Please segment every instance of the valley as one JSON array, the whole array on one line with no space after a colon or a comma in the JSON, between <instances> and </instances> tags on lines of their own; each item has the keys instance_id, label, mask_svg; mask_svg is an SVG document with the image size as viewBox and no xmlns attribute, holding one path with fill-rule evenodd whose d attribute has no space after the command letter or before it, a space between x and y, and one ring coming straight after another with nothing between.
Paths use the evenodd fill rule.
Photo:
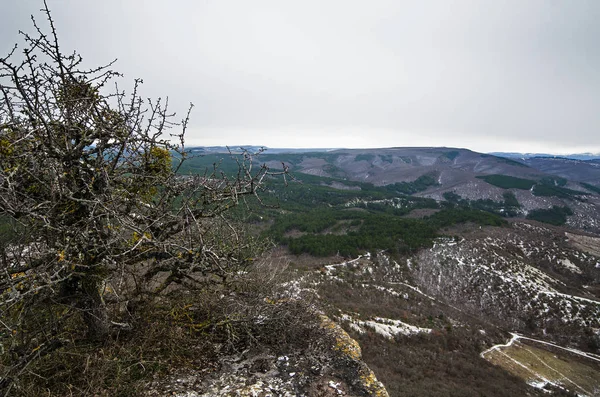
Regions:
<instances>
[{"instance_id":1,"label":"valley","mask_svg":"<svg viewBox=\"0 0 600 397\"><path fill-rule=\"evenodd\" d=\"M392 396L479 395L569 395L592 396L600 394L600 210L600 198L593 185L586 185L510 160L460 149L434 148L402 148L323 152L262 154L259 160L273 168L286 164L295 178L286 185L274 180L261 195L263 205L249 204L235 215L278 246L268 258L290 269L293 279L286 288L290 297L310 294L320 308L360 343L364 359ZM197 166L218 163L224 172L228 172L228 155L212 153L198 158Z\"/></svg>"}]
</instances>

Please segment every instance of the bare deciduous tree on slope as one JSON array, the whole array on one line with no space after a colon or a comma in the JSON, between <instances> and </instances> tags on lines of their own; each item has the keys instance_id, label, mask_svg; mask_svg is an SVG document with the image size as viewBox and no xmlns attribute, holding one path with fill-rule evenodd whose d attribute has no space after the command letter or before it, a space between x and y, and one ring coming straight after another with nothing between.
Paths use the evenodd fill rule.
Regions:
<instances>
[{"instance_id":1,"label":"bare deciduous tree on slope","mask_svg":"<svg viewBox=\"0 0 600 397\"><path fill-rule=\"evenodd\" d=\"M94 69L83 69L81 56L62 52L50 12L46 4L43 10L49 25L49 34L34 20L34 34L23 33L25 48L14 47L12 52L0 60L0 219L14 229L13 238L1 245L0 304L1 330L3 349L14 347L31 335L20 335L26 324L36 323L37 345L34 352L15 353L14 369L24 368L34 355L38 356L60 343L58 329L63 318L80 317L89 338L104 339L116 328L128 326L110 317L103 295L109 280L113 289L120 283L130 283L139 293L138 298L166 291L173 283L189 287L203 283L226 284L228 277L249 264L252 245L241 239L236 228L219 221L223 212L235 205L244 196L255 194L270 171L264 166L253 165L254 154L245 153L239 158L238 176L226 176L216 169L201 176L181 176L177 171L189 155L183 144L189 115L178 123L169 111L167 100L142 100L138 91L141 81L137 80L131 95L120 91L114 82L119 75L111 69L112 64Z\"/></svg>"}]
</instances>

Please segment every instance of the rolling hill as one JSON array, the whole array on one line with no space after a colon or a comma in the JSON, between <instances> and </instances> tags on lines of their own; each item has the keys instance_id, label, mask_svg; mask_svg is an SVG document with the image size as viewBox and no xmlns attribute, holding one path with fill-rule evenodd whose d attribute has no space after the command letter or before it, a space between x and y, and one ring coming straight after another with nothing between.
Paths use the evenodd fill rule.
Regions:
<instances>
[{"instance_id":1,"label":"rolling hill","mask_svg":"<svg viewBox=\"0 0 600 397\"><path fill-rule=\"evenodd\" d=\"M300 182L309 177L323 178L320 183L332 187L348 189L362 189L361 184L377 187L384 187L389 191L442 201L449 194L458 195L460 199L472 201L490 200L503 203L507 194L514 196L519 211L513 211L515 216L549 219L543 211L556 212L558 208L568 208L563 222L574 228L595 232L600 232L600 166L593 161L545 159L532 158L522 161L456 148L386 148L382 149L346 149L315 151L300 150L294 151L273 149L274 153L264 152L259 159L272 169L281 169L284 163ZM205 154L196 159L196 170L220 162L230 156L225 147L205 149L196 147L195 152ZM554 167L558 162L562 164L561 168Z\"/></svg>"}]
</instances>

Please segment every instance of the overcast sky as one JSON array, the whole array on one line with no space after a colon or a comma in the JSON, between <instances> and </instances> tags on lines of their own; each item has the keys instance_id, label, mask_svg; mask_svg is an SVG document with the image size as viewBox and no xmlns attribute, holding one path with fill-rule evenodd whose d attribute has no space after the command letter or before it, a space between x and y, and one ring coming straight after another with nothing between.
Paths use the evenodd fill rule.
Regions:
<instances>
[{"instance_id":1,"label":"overcast sky","mask_svg":"<svg viewBox=\"0 0 600 397\"><path fill-rule=\"evenodd\" d=\"M78 50L89 67L118 58L115 69L125 74L123 82L144 78L143 96L169 96L173 109L183 114L189 101L195 104L187 142L196 145L264 145L272 147L349 147L440 146L463 147L478 151L566 152L600 152L600 1L594 0L249 0L48 0L64 51ZM31 31L30 14L38 16L41 0L1 0L0 54L4 55L18 39L18 29Z\"/></svg>"}]
</instances>

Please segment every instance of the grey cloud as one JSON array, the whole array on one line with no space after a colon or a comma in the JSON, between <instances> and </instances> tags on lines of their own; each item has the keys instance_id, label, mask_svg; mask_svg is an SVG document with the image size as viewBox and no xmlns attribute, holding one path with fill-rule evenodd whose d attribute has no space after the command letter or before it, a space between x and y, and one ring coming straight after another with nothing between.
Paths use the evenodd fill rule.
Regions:
<instances>
[{"instance_id":1,"label":"grey cloud","mask_svg":"<svg viewBox=\"0 0 600 397\"><path fill-rule=\"evenodd\" d=\"M584 150L600 152L600 74L600 23L600 3L596 1L518 0L341 1L209 0L202 1L108 0L100 2L65 0L50 1L64 47L77 48L92 65L119 58L117 69L126 73L126 78L143 77L148 96L169 95L174 106L183 112L188 101L196 104L189 139L194 144L234 144L242 142L279 146L382 146L441 145L467 147L481 151L510 150L563 152ZM39 1L25 0L4 7L10 23L0 27L2 38L16 39L9 32L30 27L26 16L41 7Z\"/></svg>"}]
</instances>

